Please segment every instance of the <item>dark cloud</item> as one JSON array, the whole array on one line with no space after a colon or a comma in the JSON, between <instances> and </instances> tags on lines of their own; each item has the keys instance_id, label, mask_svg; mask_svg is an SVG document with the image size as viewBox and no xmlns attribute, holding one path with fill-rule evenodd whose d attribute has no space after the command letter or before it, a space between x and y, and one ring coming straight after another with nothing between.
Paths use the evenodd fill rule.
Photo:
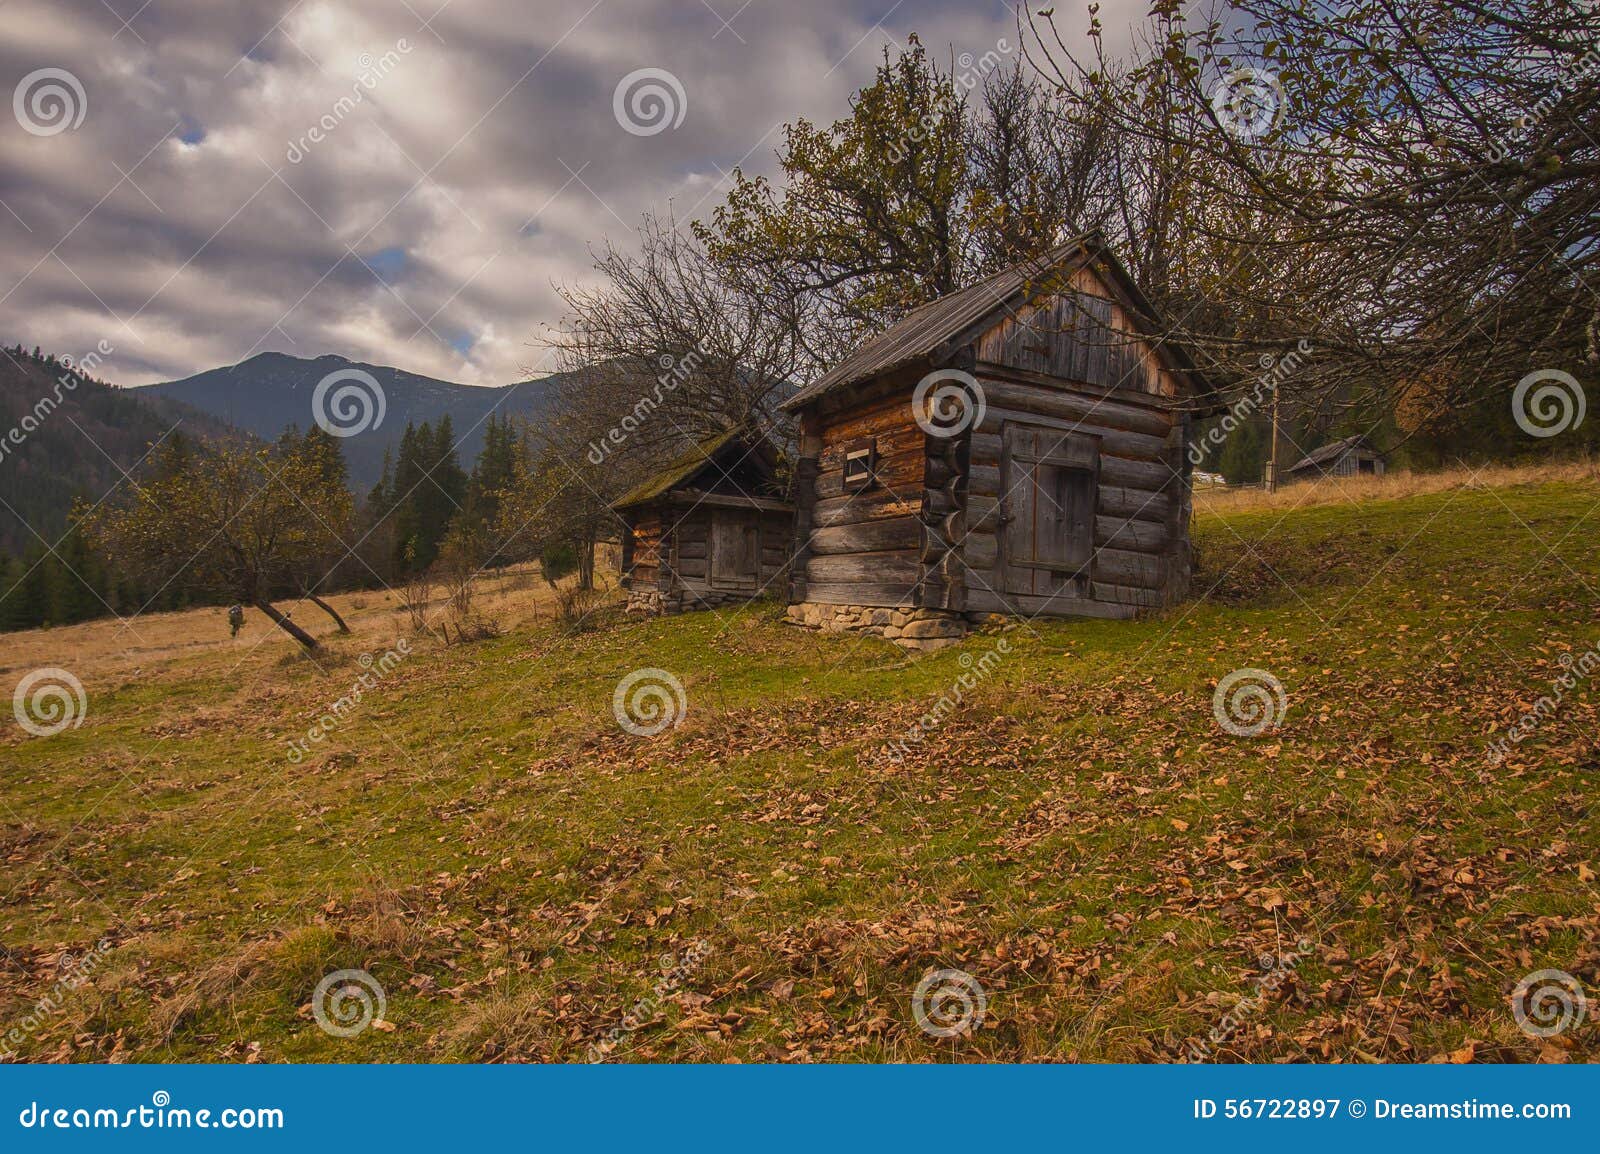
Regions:
<instances>
[{"instance_id":1,"label":"dark cloud","mask_svg":"<svg viewBox=\"0 0 1600 1154\"><path fill-rule=\"evenodd\" d=\"M600 0L282 0L222 5L203 0L9 0L0 12L9 33L0 47L0 80L11 95L39 69L65 69L84 91L83 123L62 132L6 114L0 127L0 337L75 355L106 339L116 348L105 374L125 384L176 377L271 349L311 356L334 352L464 382L503 383L539 362L538 333L560 318L554 285L587 279L592 245L608 237L626 245L642 211L672 205L681 219L710 210L733 164L770 171L777 126L800 116L826 122L846 114L849 93L868 78L883 49L915 31L942 51L985 53L1003 37L1015 48L1015 16L1007 4L847 3ZM655 134L626 131L612 111L617 83L640 69L665 70L682 121Z\"/></svg>"}]
</instances>

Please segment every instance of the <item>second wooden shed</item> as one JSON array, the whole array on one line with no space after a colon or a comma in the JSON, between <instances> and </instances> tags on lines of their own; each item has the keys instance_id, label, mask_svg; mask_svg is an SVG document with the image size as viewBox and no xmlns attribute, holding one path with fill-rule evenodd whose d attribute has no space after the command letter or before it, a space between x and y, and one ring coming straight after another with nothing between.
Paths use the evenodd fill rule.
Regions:
<instances>
[{"instance_id":1,"label":"second wooden shed","mask_svg":"<svg viewBox=\"0 0 1600 1154\"><path fill-rule=\"evenodd\" d=\"M693 447L611 505L622 523L622 585L629 590L628 612L668 614L740 603L765 595L782 597L786 590L785 569L793 539L793 506L780 498L776 452L766 439L728 432Z\"/></svg>"}]
</instances>

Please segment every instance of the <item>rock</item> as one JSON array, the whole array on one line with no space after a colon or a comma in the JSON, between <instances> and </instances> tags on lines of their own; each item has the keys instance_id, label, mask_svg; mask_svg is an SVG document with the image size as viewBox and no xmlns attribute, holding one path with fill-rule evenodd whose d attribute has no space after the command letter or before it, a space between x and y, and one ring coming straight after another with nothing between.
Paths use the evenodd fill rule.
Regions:
<instances>
[{"instance_id":1,"label":"rock","mask_svg":"<svg viewBox=\"0 0 1600 1154\"><path fill-rule=\"evenodd\" d=\"M913 620L904 628L903 635L908 638L925 639L942 638L959 639L965 635L965 626L963 622L943 618L925 619Z\"/></svg>"}]
</instances>

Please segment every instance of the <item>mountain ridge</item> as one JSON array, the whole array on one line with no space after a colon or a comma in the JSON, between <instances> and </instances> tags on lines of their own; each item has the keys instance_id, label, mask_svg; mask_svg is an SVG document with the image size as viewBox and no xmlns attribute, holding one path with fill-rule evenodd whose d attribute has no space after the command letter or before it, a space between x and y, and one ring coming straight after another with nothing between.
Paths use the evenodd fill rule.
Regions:
<instances>
[{"instance_id":1,"label":"mountain ridge","mask_svg":"<svg viewBox=\"0 0 1600 1154\"><path fill-rule=\"evenodd\" d=\"M550 377L498 386L471 386L331 354L308 359L280 352L263 352L232 365L206 370L181 379L133 388L128 392L177 401L268 441L291 427L308 428L314 423L349 431L341 440L353 486L362 491L380 479L385 452L395 448L407 423L434 423L449 414L457 433L460 462L470 468L482 445L484 424L490 413L528 417L540 416L548 406ZM377 384L381 397L373 398L363 375ZM319 401L324 420L318 423L318 387L329 381Z\"/></svg>"}]
</instances>

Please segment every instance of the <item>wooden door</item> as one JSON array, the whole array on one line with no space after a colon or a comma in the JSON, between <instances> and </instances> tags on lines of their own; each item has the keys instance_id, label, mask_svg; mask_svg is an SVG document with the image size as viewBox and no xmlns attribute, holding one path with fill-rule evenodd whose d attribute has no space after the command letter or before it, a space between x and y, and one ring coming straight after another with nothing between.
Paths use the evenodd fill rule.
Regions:
<instances>
[{"instance_id":1,"label":"wooden door","mask_svg":"<svg viewBox=\"0 0 1600 1154\"><path fill-rule=\"evenodd\" d=\"M1057 428L1009 422L1004 426L1001 463L1002 509L1000 552L1000 592L1040 597L1087 596L1092 558L1099 455L1098 438Z\"/></svg>"},{"instance_id":2,"label":"wooden door","mask_svg":"<svg viewBox=\"0 0 1600 1154\"><path fill-rule=\"evenodd\" d=\"M736 510L715 509L712 513L708 566L709 579L713 584L726 587L755 586L758 582L759 545L757 527L751 516Z\"/></svg>"}]
</instances>

